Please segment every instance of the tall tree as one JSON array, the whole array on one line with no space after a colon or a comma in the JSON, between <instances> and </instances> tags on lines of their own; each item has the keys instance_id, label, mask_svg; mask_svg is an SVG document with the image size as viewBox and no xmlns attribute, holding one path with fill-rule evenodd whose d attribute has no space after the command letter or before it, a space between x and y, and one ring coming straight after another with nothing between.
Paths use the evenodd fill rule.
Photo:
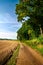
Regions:
<instances>
[{"instance_id":1,"label":"tall tree","mask_svg":"<svg viewBox=\"0 0 43 65\"><path fill-rule=\"evenodd\" d=\"M33 22L40 27L40 32L42 36L43 30L43 0L19 0L19 4L16 5L16 12L18 20L19 21L25 20L24 19L24 17L30 17L30 19L31 21L29 22Z\"/></svg>"}]
</instances>

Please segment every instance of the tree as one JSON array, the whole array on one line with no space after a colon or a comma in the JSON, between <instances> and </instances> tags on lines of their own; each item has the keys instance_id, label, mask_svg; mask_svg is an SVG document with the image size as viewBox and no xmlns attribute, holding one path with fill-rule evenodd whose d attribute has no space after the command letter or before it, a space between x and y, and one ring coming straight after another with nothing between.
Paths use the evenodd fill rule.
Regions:
<instances>
[{"instance_id":1,"label":"tree","mask_svg":"<svg viewBox=\"0 0 43 65\"><path fill-rule=\"evenodd\" d=\"M39 36L39 27L37 25L36 26L34 22L30 22L30 19L28 22L28 20L24 22L23 21L22 26L17 32L18 36L17 34L17 39L22 40L27 40L35 38ZM37 32L36 33L36 31L37 31Z\"/></svg>"},{"instance_id":2,"label":"tree","mask_svg":"<svg viewBox=\"0 0 43 65\"><path fill-rule=\"evenodd\" d=\"M22 26L17 32L18 36L17 34L17 39L22 40L28 40L29 38L28 31L28 27L25 21Z\"/></svg>"},{"instance_id":3,"label":"tree","mask_svg":"<svg viewBox=\"0 0 43 65\"><path fill-rule=\"evenodd\" d=\"M16 5L16 13L18 16L17 15L18 21L20 21L24 20L24 17L30 17L30 19L31 21L29 22L34 22L35 24L35 25L39 26L40 30L40 34L42 35L43 31L43 0L21 0L18 2L20 3Z\"/></svg>"}]
</instances>

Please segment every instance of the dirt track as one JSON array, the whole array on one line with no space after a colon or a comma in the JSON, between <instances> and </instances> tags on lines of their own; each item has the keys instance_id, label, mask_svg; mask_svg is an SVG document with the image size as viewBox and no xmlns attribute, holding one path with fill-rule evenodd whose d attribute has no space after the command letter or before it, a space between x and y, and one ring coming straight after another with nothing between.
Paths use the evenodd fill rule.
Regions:
<instances>
[{"instance_id":1,"label":"dirt track","mask_svg":"<svg viewBox=\"0 0 43 65\"><path fill-rule=\"evenodd\" d=\"M16 65L43 65L43 57L34 50L31 48L25 45L20 44L19 56L18 54L18 56Z\"/></svg>"}]
</instances>

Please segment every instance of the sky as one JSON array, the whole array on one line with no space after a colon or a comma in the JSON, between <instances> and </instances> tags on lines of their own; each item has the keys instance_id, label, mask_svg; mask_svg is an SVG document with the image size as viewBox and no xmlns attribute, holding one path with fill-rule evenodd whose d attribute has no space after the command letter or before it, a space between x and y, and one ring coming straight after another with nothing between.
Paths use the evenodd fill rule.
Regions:
<instances>
[{"instance_id":1,"label":"sky","mask_svg":"<svg viewBox=\"0 0 43 65\"><path fill-rule=\"evenodd\" d=\"M17 4L19 0L0 0L0 38L13 39L17 39L17 30L21 27L21 23L18 23L17 19L17 15L15 14L16 4Z\"/></svg>"}]
</instances>

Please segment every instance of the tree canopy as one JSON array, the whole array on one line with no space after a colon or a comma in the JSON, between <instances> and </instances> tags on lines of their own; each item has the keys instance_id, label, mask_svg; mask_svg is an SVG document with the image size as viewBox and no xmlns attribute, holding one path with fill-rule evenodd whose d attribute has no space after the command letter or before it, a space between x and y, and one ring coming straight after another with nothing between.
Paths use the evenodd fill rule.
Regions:
<instances>
[{"instance_id":1,"label":"tree canopy","mask_svg":"<svg viewBox=\"0 0 43 65\"><path fill-rule=\"evenodd\" d=\"M22 24L23 26L20 28L20 30L18 30L20 32L21 29L21 33L20 34L22 35L21 33L23 33L24 32L25 34L23 34L25 36L25 34L28 34L27 37L24 37L27 38L29 34L29 30L34 31L32 33L34 33L34 34L32 34L34 38L34 36L37 36L40 34L42 35L43 34L43 0L19 0L19 4L16 4L16 14L17 14L17 18L19 22L25 21L26 23ZM24 17L26 18L26 17L31 17L27 19L27 21L25 21ZM30 28L28 28L30 24ZM28 21L28 24L27 24L27 21ZM22 28L24 29L22 30ZM31 22L29 23L29 22ZM38 33L40 33L38 34ZM24 27L25 26L25 27ZM28 26L28 27L27 27ZM31 35L30 36L31 36Z\"/></svg>"}]
</instances>

